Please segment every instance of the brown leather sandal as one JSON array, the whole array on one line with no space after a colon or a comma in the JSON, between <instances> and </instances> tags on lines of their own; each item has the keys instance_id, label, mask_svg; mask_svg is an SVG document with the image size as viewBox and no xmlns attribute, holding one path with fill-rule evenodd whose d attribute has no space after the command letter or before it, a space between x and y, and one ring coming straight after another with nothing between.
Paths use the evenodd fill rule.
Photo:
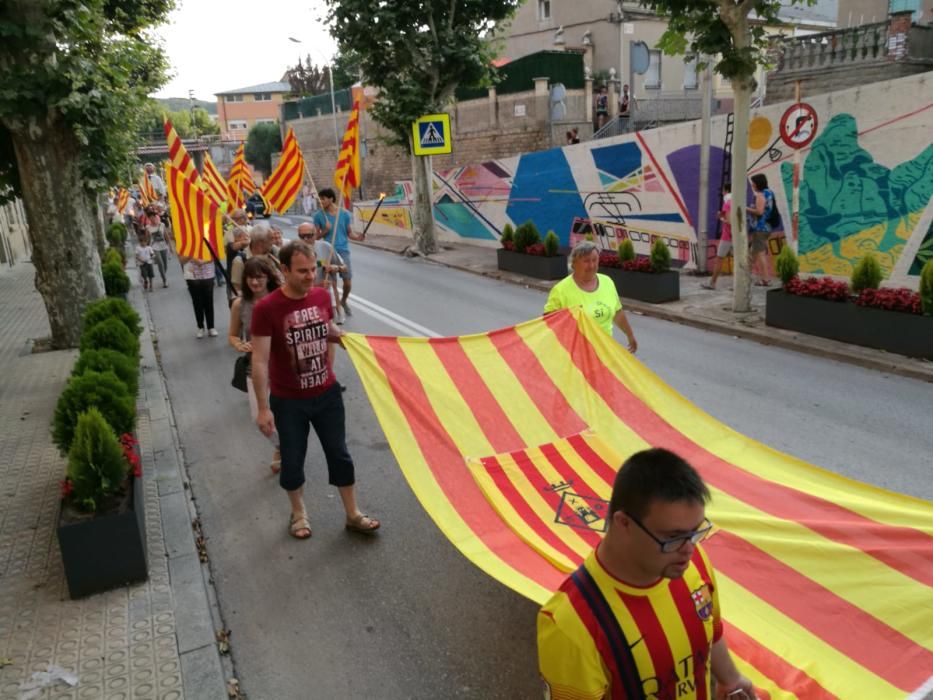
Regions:
<instances>
[{"instance_id":1,"label":"brown leather sandal","mask_svg":"<svg viewBox=\"0 0 933 700\"><path fill-rule=\"evenodd\" d=\"M309 520L305 512L300 514L290 514L289 519L289 534L296 539L307 539L311 537L312 533ZM307 534L300 534L305 531Z\"/></svg>"},{"instance_id":2,"label":"brown leather sandal","mask_svg":"<svg viewBox=\"0 0 933 700\"><path fill-rule=\"evenodd\" d=\"M355 517L347 519L345 527L349 531L365 534L373 534L379 529L381 525L380 521L362 513Z\"/></svg>"}]
</instances>

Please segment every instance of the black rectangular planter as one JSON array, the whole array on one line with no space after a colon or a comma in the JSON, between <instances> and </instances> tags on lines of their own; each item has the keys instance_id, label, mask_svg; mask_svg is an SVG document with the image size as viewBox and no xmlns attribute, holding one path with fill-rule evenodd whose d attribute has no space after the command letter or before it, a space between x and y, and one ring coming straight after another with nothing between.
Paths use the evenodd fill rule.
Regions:
<instances>
[{"instance_id":1,"label":"black rectangular planter","mask_svg":"<svg viewBox=\"0 0 933 700\"><path fill-rule=\"evenodd\" d=\"M618 294L623 297L653 303L662 303L679 299L679 273L675 271L667 271L659 273L651 273L625 270L618 268L600 268L599 272L611 278L615 284Z\"/></svg>"},{"instance_id":2,"label":"black rectangular planter","mask_svg":"<svg viewBox=\"0 0 933 700\"><path fill-rule=\"evenodd\" d=\"M132 488L128 508L123 512L106 514L78 522L64 523L59 515L58 535L70 596L75 599L127 584L145 580L147 575L146 537L144 507L143 483L141 478L132 478Z\"/></svg>"},{"instance_id":3,"label":"black rectangular planter","mask_svg":"<svg viewBox=\"0 0 933 700\"><path fill-rule=\"evenodd\" d=\"M933 317L859 306L852 302L836 302L825 299L788 294L782 288L767 292L765 321L767 325L913 357L933 359Z\"/></svg>"},{"instance_id":4,"label":"black rectangular planter","mask_svg":"<svg viewBox=\"0 0 933 700\"><path fill-rule=\"evenodd\" d=\"M504 271L511 272L538 279L551 280L560 279L568 275L567 255L545 256L531 255L499 248L497 252L498 269Z\"/></svg>"}]
</instances>

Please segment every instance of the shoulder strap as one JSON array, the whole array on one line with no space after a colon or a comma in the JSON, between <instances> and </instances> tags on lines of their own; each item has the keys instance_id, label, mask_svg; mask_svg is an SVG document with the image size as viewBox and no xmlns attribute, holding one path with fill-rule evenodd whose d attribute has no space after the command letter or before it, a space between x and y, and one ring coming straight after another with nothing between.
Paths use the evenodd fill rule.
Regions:
<instances>
[{"instance_id":1,"label":"shoulder strap","mask_svg":"<svg viewBox=\"0 0 933 700\"><path fill-rule=\"evenodd\" d=\"M577 570L569 577L579 592L598 624L612 654L612 659L603 659L608 665L615 668L617 676L620 680L625 697L629 700L646 700L635 660L623 631L610 606L595 580L582 563Z\"/></svg>"}]
</instances>

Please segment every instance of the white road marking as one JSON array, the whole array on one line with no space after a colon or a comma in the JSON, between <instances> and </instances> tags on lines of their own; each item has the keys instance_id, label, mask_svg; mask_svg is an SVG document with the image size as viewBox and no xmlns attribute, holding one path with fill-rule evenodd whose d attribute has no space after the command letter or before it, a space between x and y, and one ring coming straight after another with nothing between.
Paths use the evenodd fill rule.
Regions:
<instances>
[{"instance_id":1,"label":"white road marking","mask_svg":"<svg viewBox=\"0 0 933 700\"><path fill-rule=\"evenodd\" d=\"M443 335L389 310L375 303L354 294L349 299L350 306L358 309L409 336L424 337L443 337Z\"/></svg>"}]
</instances>

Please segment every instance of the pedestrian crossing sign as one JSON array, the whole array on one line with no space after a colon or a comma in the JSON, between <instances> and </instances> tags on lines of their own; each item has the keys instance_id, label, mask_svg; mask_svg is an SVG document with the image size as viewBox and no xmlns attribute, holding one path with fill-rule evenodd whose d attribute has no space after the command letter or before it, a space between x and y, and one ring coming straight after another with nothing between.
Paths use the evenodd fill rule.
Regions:
<instances>
[{"instance_id":1,"label":"pedestrian crossing sign","mask_svg":"<svg viewBox=\"0 0 933 700\"><path fill-rule=\"evenodd\" d=\"M450 118L448 114L432 114L423 116L414 122L412 130L413 136L414 154L421 156L444 154L452 153L452 143L450 129Z\"/></svg>"}]
</instances>

